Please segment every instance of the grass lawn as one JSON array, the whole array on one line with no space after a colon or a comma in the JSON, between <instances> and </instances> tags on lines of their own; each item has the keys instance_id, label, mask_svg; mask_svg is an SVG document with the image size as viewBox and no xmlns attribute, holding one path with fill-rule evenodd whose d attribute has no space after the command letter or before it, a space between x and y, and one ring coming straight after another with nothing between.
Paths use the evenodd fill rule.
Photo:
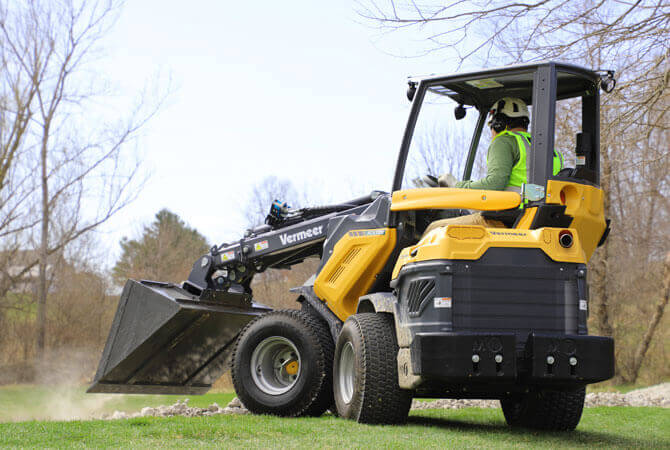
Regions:
<instances>
[{"instance_id":1,"label":"grass lawn","mask_svg":"<svg viewBox=\"0 0 670 450\"><path fill-rule=\"evenodd\" d=\"M610 448L619 447L670 448L670 410L658 408L587 408L577 431L569 433L548 433L508 429L499 409L429 410L412 412L407 426L367 426L334 417L288 419L263 416L232 416L153 418L107 421L40 422L0 423L0 446L19 447L171 447L280 448L361 448L365 447L386 448L435 448L439 447L482 448L525 448L534 447L557 448L592 447Z\"/></svg>"}]
</instances>

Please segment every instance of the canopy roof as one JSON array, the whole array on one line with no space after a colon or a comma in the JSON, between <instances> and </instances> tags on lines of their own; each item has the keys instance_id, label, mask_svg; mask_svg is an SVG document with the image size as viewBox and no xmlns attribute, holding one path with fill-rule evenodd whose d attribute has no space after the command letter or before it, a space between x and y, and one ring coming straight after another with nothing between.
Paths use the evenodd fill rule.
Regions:
<instances>
[{"instance_id":1,"label":"canopy roof","mask_svg":"<svg viewBox=\"0 0 670 450\"><path fill-rule=\"evenodd\" d=\"M465 73L441 75L434 75L411 78L409 82L416 82L428 85L428 90L441 95L446 95L461 104L474 106L480 109L487 109L500 98L508 96L522 98L528 105L532 104L532 87L536 71L540 66L555 65L557 72L557 99L563 99L588 95L598 88L601 76L599 72L574 65L550 61L531 64L515 65L494 69Z\"/></svg>"}]
</instances>

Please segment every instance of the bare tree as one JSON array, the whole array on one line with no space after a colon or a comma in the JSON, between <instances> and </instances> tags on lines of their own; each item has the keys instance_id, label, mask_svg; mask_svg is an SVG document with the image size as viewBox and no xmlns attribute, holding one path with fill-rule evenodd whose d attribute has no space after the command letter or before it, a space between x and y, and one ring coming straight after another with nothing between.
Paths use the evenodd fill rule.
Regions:
<instances>
[{"instance_id":1,"label":"bare tree","mask_svg":"<svg viewBox=\"0 0 670 450\"><path fill-rule=\"evenodd\" d=\"M243 209L248 228L252 228L263 223L267 215L274 200L278 200L287 203L289 207L297 208L305 205L305 195L298 192L294 185L290 180L281 178L274 176L267 176L253 186L252 190L247 198L247 202Z\"/></svg>"},{"instance_id":2,"label":"bare tree","mask_svg":"<svg viewBox=\"0 0 670 450\"><path fill-rule=\"evenodd\" d=\"M655 306L652 317L648 324L647 328L642 339L636 349L629 374L624 379L631 383L635 383L639 375L640 369L655 333L667 307L670 297L670 252L666 255L664 271L664 285L662 294L660 299Z\"/></svg>"},{"instance_id":3,"label":"bare tree","mask_svg":"<svg viewBox=\"0 0 670 450\"><path fill-rule=\"evenodd\" d=\"M411 149L408 155L408 164L406 180L410 180L427 174L439 176L448 172L460 179L465 167L465 162L471 137L466 133L472 131L471 127L466 129L457 125L448 126L437 123L433 123L427 127L420 128L413 139ZM475 161L472 177L479 178L485 171L486 152L484 148L487 140L483 135Z\"/></svg>"},{"instance_id":4,"label":"bare tree","mask_svg":"<svg viewBox=\"0 0 670 450\"><path fill-rule=\"evenodd\" d=\"M114 24L123 2L115 0L28 0L24 2L0 2L0 51L3 67L1 98L4 110L11 111L1 122L0 176L11 174L30 174L29 180L35 181L25 190L24 201L17 209L30 217L19 229L23 240L31 239L37 250L36 258L28 263L5 284L6 289L36 266L39 270L37 299L37 351L44 350L50 257L106 221L136 197L141 185L139 161L135 158L133 143L143 125L156 113L160 102L149 102L142 95L123 117L118 118L100 102L108 91L95 67L102 39ZM0 190L10 184L0 178Z\"/></svg>"}]
</instances>

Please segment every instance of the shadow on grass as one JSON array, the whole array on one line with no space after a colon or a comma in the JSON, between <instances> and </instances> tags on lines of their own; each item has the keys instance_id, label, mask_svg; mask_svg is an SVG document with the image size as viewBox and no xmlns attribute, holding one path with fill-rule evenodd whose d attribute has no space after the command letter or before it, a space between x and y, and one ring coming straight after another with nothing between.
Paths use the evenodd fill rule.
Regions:
<instances>
[{"instance_id":1,"label":"shadow on grass","mask_svg":"<svg viewBox=\"0 0 670 450\"><path fill-rule=\"evenodd\" d=\"M519 428L511 428L504 424L491 424L473 423L462 420L445 419L432 417L418 416L411 416L408 420L408 425L414 425L435 427L447 430L480 435L484 433L495 434L499 436L518 437L522 436L527 438L540 439L545 443L552 440L560 441L562 445L611 446L637 447L644 443L642 439L634 439L618 435L613 435L609 433L577 430L568 432L553 432Z\"/></svg>"}]
</instances>

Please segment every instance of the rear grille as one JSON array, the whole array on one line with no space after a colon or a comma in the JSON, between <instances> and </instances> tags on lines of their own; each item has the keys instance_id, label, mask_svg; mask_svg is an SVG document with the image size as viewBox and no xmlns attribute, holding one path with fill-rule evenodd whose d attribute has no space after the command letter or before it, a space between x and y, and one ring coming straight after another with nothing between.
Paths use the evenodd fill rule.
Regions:
<instances>
[{"instance_id":1,"label":"rear grille","mask_svg":"<svg viewBox=\"0 0 670 450\"><path fill-rule=\"evenodd\" d=\"M477 261L447 260L417 263L402 270L399 277L399 303L407 312L404 319L415 332L439 332L514 333L517 337L517 345L523 346L529 333L550 334L577 334L586 330L585 313L579 309L579 298L587 299L579 286L578 272L586 269L582 265L570 263L558 263L551 260L540 249L491 248ZM453 299L449 303L433 305L433 297L445 297Z\"/></svg>"},{"instance_id":2,"label":"rear grille","mask_svg":"<svg viewBox=\"0 0 670 450\"><path fill-rule=\"evenodd\" d=\"M454 303L453 320L454 330L517 332L527 333L532 332L549 333L553 332L570 333L577 333L577 312L576 283L571 280L560 280L555 277L530 274L520 278L518 271L508 270L499 267L496 276L471 269L469 276L453 277L453 291Z\"/></svg>"},{"instance_id":3,"label":"rear grille","mask_svg":"<svg viewBox=\"0 0 670 450\"><path fill-rule=\"evenodd\" d=\"M408 311L410 317L418 316L420 314L422 305L427 298L431 298L435 296L435 282L433 278L429 279L421 279L412 281L408 287L407 293Z\"/></svg>"}]
</instances>

